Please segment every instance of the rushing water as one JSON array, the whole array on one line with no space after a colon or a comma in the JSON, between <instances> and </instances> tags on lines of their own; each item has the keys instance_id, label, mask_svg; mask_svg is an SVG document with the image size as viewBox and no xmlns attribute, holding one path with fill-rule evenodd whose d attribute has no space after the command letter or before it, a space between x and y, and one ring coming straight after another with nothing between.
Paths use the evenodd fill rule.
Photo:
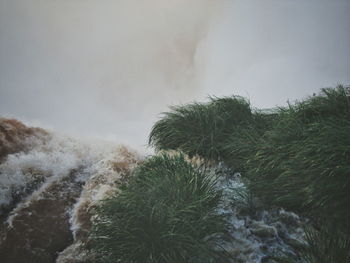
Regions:
<instances>
[{"instance_id":1,"label":"rushing water","mask_svg":"<svg viewBox=\"0 0 350 263\"><path fill-rule=\"evenodd\" d=\"M228 230L228 236L222 239L219 250L225 250L230 256L229 262L236 263L270 263L281 262L276 260L292 260L288 262L300 263L304 262L298 255L298 249L306 245L305 234L303 228L308 221L291 212L278 208L268 210L262 206L256 198L250 194L239 173L235 172L221 164L212 171L219 175L218 188L223 190L223 200L218 212L227 216Z\"/></svg>"},{"instance_id":2,"label":"rushing water","mask_svg":"<svg viewBox=\"0 0 350 263\"><path fill-rule=\"evenodd\" d=\"M123 146L108 142L77 139L44 131L40 129L29 128L18 122L0 119L0 146L4 150L0 167L0 250L1 262L9 263L38 262L54 262L63 263L94 262L94 255L89 252L89 234L94 216L93 208L101 200L115 193L120 185L130 174L143 158L135 152ZM223 190L223 201L217 212L227 215L228 235L223 238L218 250L224 250L229 256L229 262L256 263L273 263L275 257L290 258L295 262L301 262L296 251L296 247L305 245L302 227L306 221L295 214L278 209L268 211L259 206L258 202L251 198L240 176L223 165L220 165L210 170L219 176L218 187Z\"/></svg>"},{"instance_id":3,"label":"rushing water","mask_svg":"<svg viewBox=\"0 0 350 263\"><path fill-rule=\"evenodd\" d=\"M0 165L0 211L1 215L0 240L0 253L2 262L54 262L62 251L84 236L86 230L89 226L90 218L89 210L98 201L113 193L119 184L130 172L141 159L138 155L125 147L111 143L99 141L83 141L60 135L46 133L44 137L34 133L29 136L24 135L16 142L8 131L17 129L17 136L26 126L15 127L8 124L2 134L6 134L9 141L14 142L12 146L21 151L9 154ZM64 257L60 255L60 262L65 262Z\"/></svg>"}]
</instances>

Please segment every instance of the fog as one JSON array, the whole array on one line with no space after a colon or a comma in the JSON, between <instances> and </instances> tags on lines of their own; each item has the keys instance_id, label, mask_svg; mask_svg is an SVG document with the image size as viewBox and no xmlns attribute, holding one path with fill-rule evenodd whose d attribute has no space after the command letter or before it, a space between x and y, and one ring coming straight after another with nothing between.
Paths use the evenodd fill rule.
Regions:
<instances>
[{"instance_id":1,"label":"fog","mask_svg":"<svg viewBox=\"0 0 350 263\"><path fill-rule=\"evenodd\" d=\"M250 98L253 106L266 108L302 98L324 87L350 83L350 1L346 0L128 0L0 0L0 115L17 118L36 125L67 133L112 139L139 147L146 144L147 136L152 125L169 105L189 102L195 100L205 101L208 95L226 95L239 94Z\"/></svg>"},{"instance_id":2,"label":"fog","mask_svg":"<svg viewBox=\"0 0 350 263\"><path fill-rule=\"evenodd\" d=\"M317 93L322 87L333 87L338 84L350 84L350 0L283 0L245 1L228 1L225 9L217 23L210 28L208 37L202 47L204 55L200 56L204 66L200 70L200 85L207 93L221 95L237 93L249 98L255 106L265 108L286 104L287 99L293 101Z\"/></svg>"}]
</instances>

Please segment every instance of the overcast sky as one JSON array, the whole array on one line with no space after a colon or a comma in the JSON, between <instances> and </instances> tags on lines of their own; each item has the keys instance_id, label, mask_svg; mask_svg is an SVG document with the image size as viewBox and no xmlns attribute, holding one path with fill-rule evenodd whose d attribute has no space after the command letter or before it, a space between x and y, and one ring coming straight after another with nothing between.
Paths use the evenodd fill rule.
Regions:
<instances>
[{"instance_id":1,"label":"overcast sky","mask_svg":"<svg viewBox=\"0 0 350 263\"><path fill-rule=\"evenodd\" d=\"M198 100L205 101L207 95L227 95L238 94L249 97L254 106L266 108L285 104L288 99L292 101L310 95L323 87L334 86L338 83L350 84L350 0L140 0L0 0L0 115L13 117L64 132L112 139L138 146L145 144L150 128L161 112L167 110L168 105Z\"/></svg>"}]
</instances>

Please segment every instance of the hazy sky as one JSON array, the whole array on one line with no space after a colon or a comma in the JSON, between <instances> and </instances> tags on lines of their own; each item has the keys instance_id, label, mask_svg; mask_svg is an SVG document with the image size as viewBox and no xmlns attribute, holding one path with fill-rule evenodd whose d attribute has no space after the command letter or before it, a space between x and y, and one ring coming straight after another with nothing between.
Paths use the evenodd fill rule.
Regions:
<instances>
[{"instance_id":1,"label":"hazy sky","mask_svg":"<svg viewBox=\"0 0 350 263\"><path fill-rule=\"evenodd\" d=\"M145 144L150 128L161 112L166 111L168 105L206 99L207 95L226 95L239 94L250 98L254 106L267 108L283 104L289 99L294 100L316 92L322 87L333 86L339 83L350 84L350 0L31 0L0 0L0 115L11 116L60 131L77 134L98 136L130 143L137 146Z\"/></svg>"}]
</instances>

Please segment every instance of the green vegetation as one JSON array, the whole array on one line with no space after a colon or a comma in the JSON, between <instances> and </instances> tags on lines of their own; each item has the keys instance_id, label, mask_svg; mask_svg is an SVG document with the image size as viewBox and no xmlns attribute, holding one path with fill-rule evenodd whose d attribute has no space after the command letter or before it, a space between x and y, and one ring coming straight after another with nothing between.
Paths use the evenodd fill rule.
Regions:
<instances>
[{"instance_id":1,"label":"green vegetation","mask_svg":"<svg viewBox=\"0 0 350 263\"><path fill-rule=\"evenodd\" d=\"M150 144L157 149L167 150L171 149L183 151L190 156L199 155L209 160L219 160L224 157L222 149L224 140L233 132L231 131L241 126L246 126L253 122L253 117L249 102L241 97L237 97L216 98L212 98L209 104L195 103L177 107L171 107L172 111L165 113L162 119L155 124L151 132L149 139Z\"/></svg>"},{"instance_id":2,"label":"green vegetation","mask_svg":"<svg viewBox=\"0 0 350 263\"><path fill-rule=\"evenodd\" d=\"M210 98L210 103L195 103L187 105L172 107L170 112L163 113L163 118L156 123L153 128L149 137L149 144L159 150L179 150L191 156L198 155L209 161L223 161L237 169L243 171L245 160L251 155L258 138L268 129L274 124L277 114L271 113L265 113L262 111L252 110L249 101L239 96L232 97L216 98Z\"/></svg>"},{"instance_id":3,"label":"green vegetation","mask_svg":"<svg viewBox=\"0 0 350 263\"><path fill-rule=\"evenodd\" d=\"M215 179L200 171L184 159L183 155L168 156L164 154L150 158L137 168L127 185L123 186L120 193L104 202L97 210L99 216L96 220L93 233L93 243L99 255L104 255L101 262L145 263L220 262L220 255L212 249L215 242L215 234L224 232L224 218L216 213L216 209L221 198L221 192L215 189Z\"/></svg>"},{"instance_id":4,"label":"green vegetation","mask_svg":"<svg viewBox=\"0 0 350 263\"><path fill-rule=\"evenodd\" d=\"M241 171L248 185L247 212L254 213L254 206L249 202L257 197L267 206L279 206L304 214L312 219L312 226L306 230L307 247L300 247L300 253L308 263L326 263L350 262L350 88L339 86L333 89L323 89L319 95L268 112L252 109L249 102L241 97L210 98L209 103L194 103L171 108L154 126L148 142L158 150L177 150L191 156L199 155L209 163L222 161L237 170ZM137 168L128 183L123 186L118 194L103 202L97 209L98 216L95 221L92 236L94 246L102 262L149 263L225 262L223 255L215 251L217 238L225 231L225 221L223 216L217 214L216 210L221 199L221 192L215 188L215 179L186 161L182 154L171 156L164 154L150 158ZM283 262L291 262L286 258Z\"/></svg>"},{"instance_id":5,"label":"green vegetation","mask_svg":"<svg viewBox=\"0 0 350 263\"><path fill-rule=\"evenodd\" d=\"M350 224L350 212L349 208L350 200L350 99L350 90L342 87L335 89L324 89L320 96L316 96L287 108L279 109L279 119L272 129L268 130L259 140L255 147L255 152L246 163L247 175L250 179L252 191L265 199L266 203L278 205L301 212L306 212L318 217L326 215L340 223Z\"/></svg>"},{"instance_id":6,"label":"green vegetation","mask_svg":"<svg viewBox=\"0 0 350 263\"><path fill-rule=\"evenodd\" d=\"M340 230L336 228L331 226L322 227L319 231L311 228L307 229L306 234L306 239L309 245L306 249L302 251L303 258L305 259L307 263L350 263L350 239Z\"/></svg>"},{"instance_id":7,"label":"green vegetation","mask_svg":"<svg viewBox=\"0 0 350 263\"><path fill-rule=\"evenodd\" d=\"M270 113L256 110L252 110L248 101L240 97L225 98L221 99L214 98L208 103L196 103L172 108L171 112L165 113L163 118L155 124L150 136L150 144L161 150L173 149L182 151L190 155L199 155L209 161L222 161L234 168L243 172L244 177L248 178L250 191L261 198L267 206L279 206L305 214L314 219L315 225L320 220L340 226L345 234L343 240L350 242L350 106L350 87L339 86L335 88L322 89L319 95L311 97L301 102L274 110ZM322 230L320 235L309 236L311 244L317 238L323 243ZM320 261L309 259L311 263ZM328 262L346 262L333 260ZM334 246L340 245L332 241ZM310 253L318 253L313 249ZM325 240L331 241L325 235Z\"/></svg>"}]
</instances>

